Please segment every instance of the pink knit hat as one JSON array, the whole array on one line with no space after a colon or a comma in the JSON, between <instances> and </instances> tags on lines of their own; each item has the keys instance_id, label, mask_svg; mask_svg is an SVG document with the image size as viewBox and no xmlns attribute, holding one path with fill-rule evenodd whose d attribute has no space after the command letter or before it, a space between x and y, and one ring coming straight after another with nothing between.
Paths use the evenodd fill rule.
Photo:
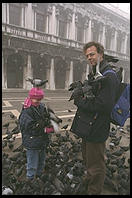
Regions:
<instances>
[{"instance_id":1,"label":"pink knit hat","mask_svg":"<svg viewBox=\"0 0 132 198\"><path fill-rule=\"evenodd\" d=\"M44 97L44 93L42 89L36 87L32 88L29 92L29 97L32 99L42 99Z\"/></svg>"}]
</instances>

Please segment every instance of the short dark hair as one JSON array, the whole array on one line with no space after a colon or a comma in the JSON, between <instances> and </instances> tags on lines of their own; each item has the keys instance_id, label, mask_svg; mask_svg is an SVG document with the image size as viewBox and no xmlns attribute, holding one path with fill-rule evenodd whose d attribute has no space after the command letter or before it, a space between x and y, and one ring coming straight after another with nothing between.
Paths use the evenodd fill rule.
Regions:
<instances>
[{"instance_id":1,"label":"short dark hair","mask_svg":"<svg viewBox=\"0 0 132 198\"><path fill-rule=\"evenodd\" d=\"M99 54L103 54L104 56L104 48L101 44L97 42L92 41L87 43L86 43L83 48L83 52L85 53L88 48L92 46L95 46L97 50L97 51Z\"/></svg>"}]
</instances>

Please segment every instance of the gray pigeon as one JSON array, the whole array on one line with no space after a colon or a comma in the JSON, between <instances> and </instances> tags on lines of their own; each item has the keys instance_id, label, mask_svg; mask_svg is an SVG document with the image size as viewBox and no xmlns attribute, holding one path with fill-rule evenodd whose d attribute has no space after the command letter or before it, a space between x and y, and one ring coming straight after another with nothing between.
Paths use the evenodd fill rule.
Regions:
<instances>
[{"instance_id":1,"label":"gray pigeon","mask_svg":"<svg viewBox=\"0 0 132 198\"><path fill-rule=\"evenodd\" d=\"M25 80L30 82L32 82L30 83L34 86L32 87L40 87L44 85L48 82L48 80L34 79L29 78Z\"/></svg>"}]
</instances>

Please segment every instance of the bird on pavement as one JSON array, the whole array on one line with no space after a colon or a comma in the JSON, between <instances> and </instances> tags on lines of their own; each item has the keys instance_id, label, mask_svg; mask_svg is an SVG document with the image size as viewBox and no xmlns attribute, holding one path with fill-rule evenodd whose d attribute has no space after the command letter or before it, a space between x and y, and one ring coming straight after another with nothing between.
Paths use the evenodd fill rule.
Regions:
<instances>
[{"instance_id":1,"label":"bird on pavement","mask_svg":"<svg viewBox=\"0 0 132 198\"><path fill-rule=\"evenodd\" d=\"M120 148L126 152L127 151L130 149L130 145L128 146L120 146Z\"/></svg>"},{"instance_id":2,"label":"bird on pavement","mask_svg":"<svg viewBox=\"0 0 132 198\"><path fill-rule=\"evenodd\" d=\"M8 143L8 147L11 151L13 149L14 145L12 143Z\"/></svg>"},{"instance_id":3,"label":"bird on pavement","mask_svg":"<svg viewBox=\"0 0 132 198\"><path fill-rule=\"evenodd\" d=\"M17 126L10 132L13 134L18 134L20 131L19 127Z\"/></svg>"},{"instance_id":4,"label":"bird on pavement","mask_svg":"<svg viewBox=\"0 0 132 198\"><path fill-rule=\"evenodd\" d=\"M8 139L12 138L12 134L11 133L9 134L2 139L5 139L10 140Z\"/></svg>"},{"instance_id":5,"label":"bird on pavement","mask_svg":"<svg viewBox=\"0 0 132 198\"><path fill-rule=\"evenodd\" d=\"M34 86L32 87L40 87L44 85L48 82L48 80L34 79L29 78L25 80L28 81Z\"/></svg>"},{"instance_id":6,"label":"bird on pavement","mask_svg":"<svg viewBox=\"0 0 132 198\"><path fill-rule=\"evenodd\" d=\"M6 134L9 135L10 133L10 132L8 128L7 127Z\"/></svg>"},{"instance_id":7,"label":"bird on pavement","mask_svg":"<svg viewBox=\"0 0 132 198\"><path fill-rule=\"evenodd\" d=\"M67 129L68 128L68 124L64 125L61 129Z\"/></svg>"},{"instance_id":8,"label":"bird on pavement","mask_svg":"<svg viewBox=\"0 0 132 198\"><path fill-rule=\"evenodd\" d=\"M22 152L24 148L22 144L20 146L13 150L13 152Z\"/></svg>"},{"instance_id":9,"label":"bird on pavement","mask_svg":"<svg viewBox=\"0 0 132 198\"><path fill-rule=\"evenodd\" d=\"M112 155L119 156L121 156L122 155L124 151L121 149L119 150L118 150L112 153Z\"/></svg>"},{"instance_id":10,"label":"bird on pavement","mask_svg":"<svg viewBox=\"0 0 132 198\"><path fill-rule=\"evenodd\" d=\"M13 119L17 118L16 117L15 115L11 114L10 113L10 117Z\"/></svg>"},{"instance_id":11,"label":"bird on pavement","mask_svg":"<svg viewBox=\"0 0 132 198\"><path fill-rule=\"evenodd\" d=\"M8 128L10 123L8 123L10 122L6 123L2 126L5 128Z\"/></svg>"}]
</instances>

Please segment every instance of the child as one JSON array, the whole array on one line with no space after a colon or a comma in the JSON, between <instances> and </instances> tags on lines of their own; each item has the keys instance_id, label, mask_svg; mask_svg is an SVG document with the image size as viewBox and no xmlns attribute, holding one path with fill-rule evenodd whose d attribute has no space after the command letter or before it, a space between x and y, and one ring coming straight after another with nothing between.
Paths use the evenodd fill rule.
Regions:
<instances>
[{"instance_id":1,"label":"child","mask_svg":"<svg viewBox=\"0 0 132 198\"><path fill-rule=\"evenodd\" d=\"M19 117L20 128L22 135L22 143L25 148L26 148L27 164L27 179L31 180L35 178L35 176L37 177L41 176L42 173L44 168L45 160L45 150L49 140L48 135L45 131L45 128L48 124L49 119L48 118L48 113L47 113L45 105L41 103L41 101L44 97L44 93L42 89L34 87L29 91L29 95L30 96L25 99L23 108Z\"/></svg>"}]
</instances>

